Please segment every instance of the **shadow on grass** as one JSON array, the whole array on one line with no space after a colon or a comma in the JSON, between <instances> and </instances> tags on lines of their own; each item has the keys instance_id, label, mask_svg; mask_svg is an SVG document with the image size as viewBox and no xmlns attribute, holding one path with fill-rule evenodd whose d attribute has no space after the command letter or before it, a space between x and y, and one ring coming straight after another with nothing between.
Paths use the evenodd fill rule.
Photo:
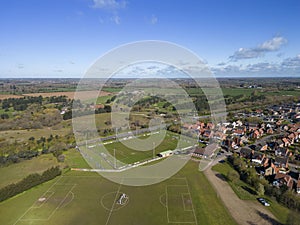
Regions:
<instances>
[{"instance_id":1,"label":"shadow on grass","mask_svg":"<svg viewBox=\"0 0 300 225\"><path fill-rule=\"evenodd\" d=\"M253 190L250 188L246 186L241 186L241 188L242 188L249 193L253 195L257 195L257 193Z\"/></svg>"},{"instance_id":2,"label":"shadow on grass","mask_svg":"<svg viewBox=\"0 0 300 225\"><path fill-rule=\"evenodd\" d=\"M218 173L214 175L217 175L215 176L222 180L227 182L229 180L223 175Z\"/></svg>"},{"instance_id":3,"label":"shadow on grass","mask_svg":"<svg viewBox=\"0 0 300 225\"><path fill-rule=\"evenodd\" d=\"M268 215L264 213L257 210L257 214L263 219L270 222L272 225L282 225L282 224L278 222L278 221L273 218L272 218Z\"/></svg>"}]
</instances>

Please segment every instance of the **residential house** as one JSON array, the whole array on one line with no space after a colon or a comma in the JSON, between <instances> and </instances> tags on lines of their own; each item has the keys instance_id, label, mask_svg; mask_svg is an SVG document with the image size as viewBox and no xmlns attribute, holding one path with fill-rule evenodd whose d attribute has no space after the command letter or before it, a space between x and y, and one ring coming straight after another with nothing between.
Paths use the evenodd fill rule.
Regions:
<instances>
[{"instance_id":1,"label":"residential house","mask_svg":"<svg viewBox=\"0 0 300 225\"><path fill-rule=\"evenodd\" d=\"M264 157L264 155L262 153L258 152L255 151L247 147L242 147L244 148L241 148L240 152L240 156L251 160L252 161L254 159L258 160L262 160Z\"/></svg>"},{"instance_id":2,"label":"residential house","mask_svg":"<svg viewBox=\"0 0 300 225\"><path fill-rule=\"evenodd\" d=\"M294 134L296 133L291 133L288 135L288 139L291 145L293 145L295 140L296 135Z\"/></svg>"},{"instance_id":3,"label":"residential house","mask_svg":"<svg viewBox=\"0 0 300 225\"><path fill-rule=\"evenodd\" d=\"M266 176L271 176L276 174L277 172L277 170L274 164L272 159L267 158L266 157L264 162L263 160L264 174Z\"/></svg>"},{"instance_id":4,"label":"residential house","mask_svg":"<svg viewBox=\"0 0 300 225\"><path fill-rule=\"evenodd\" d=\"M205 158L211 158L214 154L215 150L217 150L219 146L217 145L219 144L214 143L212 144L210 144L204 148L198 147L196 148L192 154L192 156L202 158L202 157Z\"/></svg>"},{"instance_id":5,"label":"residential house","mask_svg":"<svg viewBox=\"0 0 300 225\"><path fill-rule=\"evenodd\" d=\"M268 127L270 128L267 128L266 133L269 134L274 134L274 131L272 127Z\"/></svg>"},{"instance_id":6,"label":"residential house","mask_svg":"<svg viewBox=\"0 0 300 225\"><path fill-rule=\"evenodd\" d=\"M238 128L233 131L233 135L238 136L243 136L245 134L245 130L242 128L240 127Z\"/></svg>"},{"instance_id":7,"label":"residential house","mask_svg":"<svg viewBox=\"0 0 300 225\"><path fill-rule=\"evenodd\" d=\"M292 144L290 142L287 138L283 138L282 140L284 144L284 147L288 147Z\"/></svg>"},{"instance_id":8,"label":"residential house","mask_svg":"<svg viewBox=\"0 0 300 225\"><path fill-rule=\"evenodd\" d=\"M263 142L258 143L255 148L256 151L264 151L268 150L268 145L265 141L261 141Z\"/></svg>"},{"instance_id":9,"label":"residential house","mask_svg":"<svg viewBox=\"0 0 300 225\"><path fill-rule=\"evenodd\" d=\"M253 134L253 138L257 139L261 137L261 134L257 128L256 130L254 130Z\"/></svg>"},{"instance_id":10,"label":"residential house","mask_svg":"<svg viewBox=\"0 0 300 225\"><path fill-rule=\"evenodd\" d=\"M290 191L293 187L294 182L293 179L290 175L279 173L277 173L274 178L273 185L279 187L283 185L287 186L289 190L290 188Z\"/></svg>"},{"instance_id":11,"label":"residential house","mask_svg":"<svg viewBox=\"0 0 300 225\"><path fill-rule=\"evenodd\" d=\"M278 168L283 169L287 169L288 167L288 159L289 161L288 157L277 157L279 156L275 157L275 160L274 165Z\"/></svg>"},{"instance_id":12,"label":"residential house","mask_svg":"<svg viewBox=\"0 0 300 225\"><path fill-rule=\"evenodd\" d=\"M281 140L277 140L275 144L275 148L278 147L284 147L284 142Z\"/></svg>"},{"instance_id":13,"label":"residential house","mask_svg":"<svg viewBox=\"0 0 300 225\"><path fill-rule=\"evenodd\" d=\"M287 148L280 147L275 150L275 155L277 156L281 156L288 157L290 152Z\"/></svg>"}]
</instances>

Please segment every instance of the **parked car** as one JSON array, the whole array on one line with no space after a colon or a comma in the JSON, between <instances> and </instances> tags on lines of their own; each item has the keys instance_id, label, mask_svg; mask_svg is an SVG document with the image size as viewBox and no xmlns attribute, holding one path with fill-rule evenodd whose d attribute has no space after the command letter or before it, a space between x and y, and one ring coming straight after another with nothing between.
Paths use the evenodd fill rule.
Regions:
<instances>
[{"instance_id":1,"label":"parked car","mask_svg":"<svg viewBox=\"0 0 300 225\"><path fill-rule=\"evenodd\" d=\"M270 206L270 202L269 204L264 198L259 198L257 199L262 205L266 206Z\"/></svg>"}]
</instances>

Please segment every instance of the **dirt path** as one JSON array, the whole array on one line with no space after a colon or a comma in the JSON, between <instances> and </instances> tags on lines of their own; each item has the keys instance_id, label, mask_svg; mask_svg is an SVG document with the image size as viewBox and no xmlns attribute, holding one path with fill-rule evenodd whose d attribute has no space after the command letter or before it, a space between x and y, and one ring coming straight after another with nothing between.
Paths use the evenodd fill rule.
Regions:
<instances>
[{"instance_id":1,"label":"dirt path","mask_svg":"<svg viewBox=\"0 0 300 225\"><path fill-rule=\"evenodd\" d=\"M231 188L227 182L222 178L221 174L211 170L211 167L210 167L204 171L204 173L215 189L218 195L221 199L231 214L238 224L244 225L270 225L279 224L272 213L269 212L264 206L257 202L249 200L242 200L238 198L238 197Z\"/></svg>"}]
</instances>

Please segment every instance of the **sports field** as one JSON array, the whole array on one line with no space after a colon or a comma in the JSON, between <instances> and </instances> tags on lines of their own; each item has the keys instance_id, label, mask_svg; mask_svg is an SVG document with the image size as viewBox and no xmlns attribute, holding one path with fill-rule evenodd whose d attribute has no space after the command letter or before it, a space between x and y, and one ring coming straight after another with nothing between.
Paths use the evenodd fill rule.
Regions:
<instances>
[{"instance_id":1,"label":"sports field","mask_svg":"<svg viewBox=\"0 0 300 225\"><path fill-rule=\"evenodd\" d=\"M11 225L53 225L62 224L83 225L81 224L98 225L130 225L179 224L183 225L216 224L235 224L214 191L202 173L198 171L198 164L194 162L189 162L178 174L168 180L158 184L144 187L131 187L113 183L103 178L96 173L86 172L70 171L59 177L21 194L0 204L0 224ZM126 201L119 205L118 201L123 192L127 197Z\"/></svg>"},{"instance_id":2,"label":"sports field","mask_svg":"<svg viewBox=\"0 0 300 225\"><path fill-rule=\"evenodd\" d=\"M102 168L110 168L114 163L114 158L112 157L115 153L115 158L120 162L115 166L120 167L126 164L130 164L143 161L152 159L154 154L155 157L158 153L169 150L180 149L192 146L196 143L196 140L185 136L181 136L181 140L179 143L179 135L175 133L167 131L163 132L146 133L136 137L131 136L123 138L122 142L113 140L105 142L103 145L93 144L79 147L85 154L94 156L94 158L98 158L101 163L98 166ZM151 133L151 141L146 141L149 137ZM131 147L134 146L135 150Z\"/></svg>"}]
</instances>

